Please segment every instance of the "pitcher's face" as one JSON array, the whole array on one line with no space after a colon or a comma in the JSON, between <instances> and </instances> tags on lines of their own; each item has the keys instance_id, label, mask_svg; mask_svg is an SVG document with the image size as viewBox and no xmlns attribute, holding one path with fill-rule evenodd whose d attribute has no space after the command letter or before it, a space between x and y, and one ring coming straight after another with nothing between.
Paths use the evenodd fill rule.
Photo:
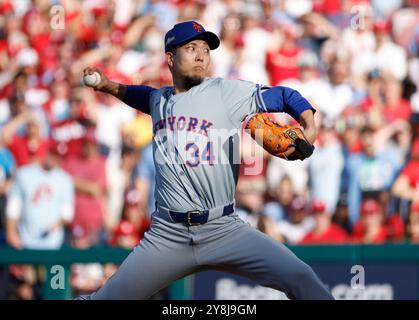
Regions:
<instances>
[{"instance_id":1,"label":"pitcher's face","mask_svg":"<svg viewBox=\"0 0 419 320\"><path fill-rule=\"evenodd\" d=\"M175 53L167 52L168 63L172 70L173 77L180 77L188 79L196 85L203 81L207 74L210 63L210 49L208 44L203 40L196 39L176 49Z\"/></svg>"}]
</instances>

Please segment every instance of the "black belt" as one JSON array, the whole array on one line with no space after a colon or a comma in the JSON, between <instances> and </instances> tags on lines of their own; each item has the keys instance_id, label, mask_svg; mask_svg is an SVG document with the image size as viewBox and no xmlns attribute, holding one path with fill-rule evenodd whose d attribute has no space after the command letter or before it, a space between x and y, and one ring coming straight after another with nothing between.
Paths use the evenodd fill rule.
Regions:
<instances>
[{"instance_id":1,"label":"black belt","mask_svg":"<svg viewBox=\"0 0 419 320\"><path fill-rule=\"evenodd\" d=\"M203 224L209 221L219 217L228 215L234 212L234 203L225 206L221 208L217 208L208 210L198 211L200 210L195 210L184 212L179 212L168 210L162 210L168 212L172 220L177 223L185 223L191 226Z\"/></svg>"}]
</instances>

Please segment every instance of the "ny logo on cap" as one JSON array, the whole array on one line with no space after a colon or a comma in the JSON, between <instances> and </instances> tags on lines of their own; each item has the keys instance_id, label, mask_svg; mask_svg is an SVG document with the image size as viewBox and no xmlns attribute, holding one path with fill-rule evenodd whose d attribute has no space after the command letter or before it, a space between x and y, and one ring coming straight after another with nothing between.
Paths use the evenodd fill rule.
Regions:
<instances>
[{"instance_id":1,"label":"ny logo on cap","mask_svg":"<svg viewBox=\"0 0 419 320\"><path fill-rule=\"evenodd\" d=\"M195 22L193 22L193 28L198 32L202 32L203 28L201 25Z\"/></svg>"}]
</instances>

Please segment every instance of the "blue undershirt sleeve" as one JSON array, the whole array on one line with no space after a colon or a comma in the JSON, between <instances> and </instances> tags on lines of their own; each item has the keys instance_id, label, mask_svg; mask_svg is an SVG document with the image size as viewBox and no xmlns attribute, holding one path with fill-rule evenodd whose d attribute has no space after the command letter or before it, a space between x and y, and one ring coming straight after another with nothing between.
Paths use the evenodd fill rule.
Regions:
<instances>
[{"instance_id":1,"label":"blue undershirt sleeve","mask_svg":"<svg viewBox=\"0 0 419 320\"><path fill-rule=\"evenodd\" d=\"M150 114L150 96L153 91L158 90L148 86L140 85L128 85L125 97L121 100L125 103L130 106L147 114Z\"/></svg>"},{"instance_id":2,"label":"blue undershirt sleeve","mask_svg":"<svg viewBox=\"0 0 419 320\"><path fill-rule=\"evenodd\" d=\"M297 91L293 89L286 87L281 86L277 86L263 91L261 94L262 99L267 111L270 112L285 112L292 116L295 120L300 121L300 114L306 110L311 109L314 114L316 110L312 107L310 103Z\"/></svg>"}]
</instances>

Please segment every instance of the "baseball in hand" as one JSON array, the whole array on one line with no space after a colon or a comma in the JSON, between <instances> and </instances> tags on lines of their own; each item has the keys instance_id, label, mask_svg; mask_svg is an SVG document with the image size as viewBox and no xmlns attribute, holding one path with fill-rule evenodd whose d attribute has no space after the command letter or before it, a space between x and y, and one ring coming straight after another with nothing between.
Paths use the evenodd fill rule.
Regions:
<instances>
[{"instance_id":1,"label":"baseball in hand","mask_svg":"<svg viewBox=\"0 0 419 320\"><path fill-rule=\"evenodd\" d=\"M101 77L99 73L95 71L91 74L88 74L83 77L83 81L86 86L94 87L98 85L100 83L101 79Z\"/></svg>"}]
</instances>

